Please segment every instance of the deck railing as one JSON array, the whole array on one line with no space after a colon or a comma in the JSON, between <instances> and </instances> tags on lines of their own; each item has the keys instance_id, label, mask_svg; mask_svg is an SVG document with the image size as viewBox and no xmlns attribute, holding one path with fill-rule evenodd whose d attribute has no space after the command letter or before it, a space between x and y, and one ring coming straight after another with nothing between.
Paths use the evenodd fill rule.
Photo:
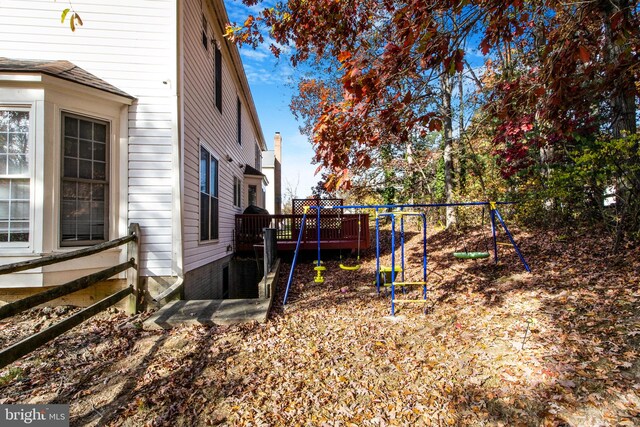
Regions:
<instances>
[{"instance_id":1,"label":"deck railing","mask_svg":"<svg viewBox=\"0 0 640 427\"><path fill-rule=\"evenodd\" d=\"M260 244L263 240L263 228L272 228L276 229L276 239L279 245L288 244L295 244L302 231L302 241L308 244L317 243L318 233L317 217L313 215L307 215L304 230L301 231L302 215L244 215L236 215L235 224L235 236L236 250L244 251L249 250L256 244ZM322 214L320 221L320 241L333 246L326 246L333 248L343 247L355 249L359 239L362 249L369 246L369 235L368 214L346 214L334 215ZM358 230L358 223L360 219L360 234Z\"/></svg>"},{"instance_id":2,"label":"deck railing","mask_svg":"<svg viewBox=\"0 0 640 427\"><path fill-rule=\"evenodd\" d=\"M114 240L78 250L61 254L57 254L37 259L0 266L0 274L8 274L54 264L87 256L127 244L127 261L117 265L77 279L43 292L7 304L0 307L0 320L68 294L87 288L92 285L105 280L125 270L131 270L127 276L128 283L127 287L55 324L44 330L34 334L0 351L0 369L52 340L96 314L110 307L130 295L129 311L136 312L140 301L140 277L138 273L138 267L140 239L140 230L138 224L130 224L128 235Z\"/></svg>"}]
</instances>

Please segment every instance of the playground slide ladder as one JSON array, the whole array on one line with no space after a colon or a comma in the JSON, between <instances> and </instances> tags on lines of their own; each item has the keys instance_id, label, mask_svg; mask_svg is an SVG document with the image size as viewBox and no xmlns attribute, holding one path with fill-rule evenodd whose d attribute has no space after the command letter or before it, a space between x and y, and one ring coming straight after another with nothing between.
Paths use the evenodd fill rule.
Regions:
<instances>
[{"instance_id":1,"label":"playground slide ladder","mask_svg":"<svg viewBox=\"0 0 640 427\"><path fill-rule=\"evenodd\" d=\"M395 317L396 304L415 303L427 304L427 254L426 250L427 234L427 227L426 216L424 212L395 210L387 213L377 213L378 216L391 216L392 225L391 246L392 250L391 259L391 268L384 272L389 274L390 278L389 282L384 282L383 286L391 288L391 315ZM422 280L416 281L405 281L405 263L404 220L404 216L419 216L422 220L423 242L422 240L423 251L422 274ZM419 287L422 286L422 299L414 299L396 298L396 287L400 287L403 291L408 287ZM401 266L399 270L395 264L395 258L396 218L400 218L400 232ZM397 273L400 273L400 280L396 280ZM377 220L375 225L379 226ZM378 267L379 272L381 267Z\"/></svg>"}]
</instances>

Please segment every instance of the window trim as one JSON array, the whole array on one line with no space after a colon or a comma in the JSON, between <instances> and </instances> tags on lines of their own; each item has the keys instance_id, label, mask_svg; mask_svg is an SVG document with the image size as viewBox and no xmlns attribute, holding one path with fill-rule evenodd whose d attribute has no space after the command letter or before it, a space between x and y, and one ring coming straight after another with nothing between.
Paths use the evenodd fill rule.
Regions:
<instances>
[{"instance_id":1,"label":"window trim","mask_svg":"<svg viewBox=\"0 0 640 427\"><path fill-rule=\"evenodd\" d=\"M59 196L57 201L58 207L58 233L57 240L60 248L85 246L89 246L109 241L111 220L110 209L112 204L111 193L111 169L112 165L111 152L111 133L113 130L113 124L110 120L89 115L79 113L64 109L60 109L58 117L59 121L60 144L59 149L60 156L58 186L59 184ZM106 125L105 157L104 204L104 239L100 240L85 240L63 241L62 225L63 209L63 184L65 179L64 172L64 134L65 130L64 121L65 117L70 117L82 120L88 120ZM75 178L76 182L90 182L94 183L98 180L79 178Z\"/></svg>"},{"instance_id":2,"label":"window trim","mask_svg":"<svg viewBox=\"0 0 640 427\"><path fill-rule=\"evenodd\" d=\"M34 102L23 102L13 103L10 102L6 103L0 103L0 111L24 111L29 113L29 118L28 153L27 158L29 163L28 172L25 176L15 176L16 178L29 179L29 239L25 242L0 242L0 252L8 251L12 251L17 248L24 249L30 249L34 246L35 230L34 223L36 216L36 170L35 166L36 156L36 133L37 113Z\"/></svg>"}]
</instances>

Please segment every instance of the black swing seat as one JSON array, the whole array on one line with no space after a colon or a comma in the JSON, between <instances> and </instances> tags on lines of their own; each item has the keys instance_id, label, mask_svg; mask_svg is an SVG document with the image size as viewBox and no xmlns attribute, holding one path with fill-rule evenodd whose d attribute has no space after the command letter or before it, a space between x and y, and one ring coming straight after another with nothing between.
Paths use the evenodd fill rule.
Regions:
<instances>
[{"instance_id":1,"label":"black swing seat","mask_svg":"<svg viewBox=\"0 0 640 427\"><path fill-rule=\"evenodd\" d=\"M464 259L482 259L487 258L491 255L487 252L454 252L453 255L455 258Z\"/></svg>"}]
</instances>

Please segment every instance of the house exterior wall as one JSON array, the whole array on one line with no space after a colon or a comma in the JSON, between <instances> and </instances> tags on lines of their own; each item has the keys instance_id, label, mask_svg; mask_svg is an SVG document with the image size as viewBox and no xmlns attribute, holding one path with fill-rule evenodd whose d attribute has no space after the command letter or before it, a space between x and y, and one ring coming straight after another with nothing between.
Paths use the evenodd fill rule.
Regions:
<instances>
[{"instance_id":1,"label":"house exterior wall","mask_svg":"<svg viewBox=\"0 0 640 427\"><path fill-rule=\"evenodd\" d=\"M121 154L119 169L122 184L117 193L126 195L116 219L117 223L110 231L110 239L127 234L127 222L139 222L144 243L141 255L142 275L170 276L175 274L174 221L176 214L174 210L175 184L172 178L176 169L175 153L177 136L176 13L176 0L134 1L115 3L105 0L83 0L78 10L85 24L72 33L67 25L62 25L59 18L64 4L47 0L6 0L2 2L3 24L0 28L0 56L18 59L65 59L136 97L135 101L120 119L124 131L120 137L120 145L129 149Z\"/></svg>"},{"instance_id":2,"label":"house exterior wall","mask_svg":"<svg viewBox=\"0 0 640 427\"><path fill-rule=\"evenodd\" d=\"M183 12L184 122L184 257L185 287L189 287L190 272L231 254L233 246L235 215L241 213L246 204L246 181L242 166L256 164L256 143L262 151L264 144L261 132L254 124L257 118L253 116L249 107L253 102L243 86L244 75L235 46L227 42L222 36L223 26L227 16L221 16L220 1L203 3L199 0L185 0ZM200 242L199 223L200 208L199 189L199 156L200 146L204 147L218 160L219 174L219 239ZM217 110L214 100L214 46L220 49L222 61L222 111ZM243 181L242 200L240 206L234 206L234 177ZM208 49L202 43L203 14L207 23L206 32L208 40ZM237 110L239 99L241 107L241 144L238 143L238 117Z\"/></svg>"},{"instance_id":3,"label":"house exterior wall","mask_svg":"<svg viewBox=\"0 0 640 427\"><path fill-rule=\"evenodd\" d=\"M5 264L37 258L42 254L61 250L59 240L60 230L61 168L62 148L60 135L63 112L72 112L108 123L110 148L107 153L108 163L109 201L108 230L118 229L118 212L127 199L119 196L119 188L122 183L119 174L118 163L126 146L120 148L119 141L121 116L126 112L128 101L96 89L75 85L60 79L36 73L32 74L5 74L1 75L0 105L10 109L16 107L29 110L31 123L29 131L30 205L30 242L0 244L0 263ZM124 261L123 249L116 248L85 258L25 271L14 275L0 275L0 288L42 287L63 283Z\"/></svg>"},{"instance_id":4,"label":"house exterior wall","mask_svg":"<svg viewBox=\"0 0 640 427\"><path fill-rule=\"evenodd\" d=\"M126 235L129 222L140 223L142 244L140 257L141 275L151 277L176 278L189 272L209 265L223 265L232 253L234 216L246 207L246 181L241 166L247 164L260 168L259 153L266 148L237 48L222 37L227 19L222 0L134 0L114 3L108 0L83 0L81 5L75 5L85 24L73 32L59 20L64 4L50 0L2 0L3 24L0 28L0 56L15 59L65 59L135 97L133 104L121 110L119 116L111 118L117 131L114 142L120 150L112 172L120 178L112 196L119 199L118 211L114 213L109 239ZM202 145L219 161L219 239L201 243L199 229L199 150ZM214 58L211 39L220 46L222 58L222 114L216 109L214 98ZM233 176L243 181L241 206L233 204ZM202 42L202 16L204 12L208 22L209 49L204 49ZM50 239L52 251L67 250L56 246L56 237L39 237L45 244ZM41 214L32 220L56 222L56 211L49 216ZM124 259L121 250L93 263L101 266L110 257ZM238 143L238 104L240 108L241 143ZM45 123L40 123L39 132L48 132ZM61 138L55 129L52 138ZM79 263L74 268L81 269L86 265ZM30 256L42 255L34 250Z\"/></svg>"}]
</instances>

